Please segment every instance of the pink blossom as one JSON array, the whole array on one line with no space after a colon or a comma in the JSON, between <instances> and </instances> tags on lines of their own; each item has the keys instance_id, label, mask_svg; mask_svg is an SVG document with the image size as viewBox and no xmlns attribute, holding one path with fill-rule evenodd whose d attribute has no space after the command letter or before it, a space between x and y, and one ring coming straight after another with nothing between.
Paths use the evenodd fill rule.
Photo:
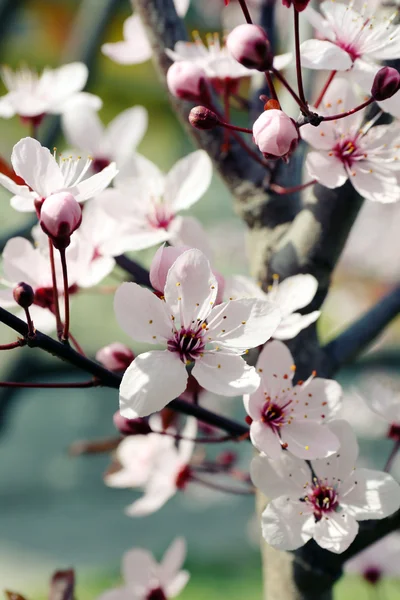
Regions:
<instances>
[{"instance_id":1,"label":"pink blossom","mask_svg":"<svg viewBox=\"0 0 400 600\"><path fill-rule=\"evenodd\" d=\"M192 374L202 387L218 394L230 396L254 392L259 385L260 380L254 368L247 365L241 356L248 348L256 347L269 339L276 329L280 321L279 311L269 303L258 300L246 299L228 302L215 306L218 289L217 281L211 270L209 262L199 250L188 250L178 258L168 272L162 300L150 292L134 283L124 283L116 292L114 306L117 319L122 329L134 339L142 342L163 344L166 349L143 353L136 358L124 374L120 388L120 409L123 416L130 418L145 416L162 408L185 391L188 375L185 365L194 362Z\"/></svg>"},{"instance_id":2,"label":"pink blossom","mask_svg":"<svg viewBox=\"0 0 400 600\"><path fill-rule=\"evenodd\" d=\"M380 583L383 577L398 577L400 573L400 534L397 532L393 532L367 548L345 563L345 571L351 573L357 573L363 577L366 581L373 585Z\"/></svg>"},{"instance_id":3,"label":"pink blossom","mask_svg":"<svg viewBox=\"0 0 400 600\"><path fill-rule=\"evenodd\" d=\"M190 575L187 570L181 570L186 556L186 544L184 538L176 538L166 552L160 564L156 562L150 552L137 548L131 550L124 555L122 565L122 574L124 582L124 586L107 591L100 595L97 600L167 600L176 596L181 592L188 582Z\"/></svg>"},{"instance_id":4,"label":"pink blossom","mask_svg":"<svg viewBox=\"0 0 400 600\"><path fill-rule=\"evenodd\" d=\"M298 129L293 119L292 119L282 111L277 109L271 109L263 112L254 123L253 128L254 141L266 158L285 158L293 152L297 146L299 139L299 134Z\"/></svg>"},{"instance_id":5,"label":"pink blossom","mask_svg":"<svg viewBox=\"0 0 400 600\"><path fill-rule=\"evenodd\" d=\"M200 102L205 104L209 104L211 99L209 88L209 83L206 75L203 69L199 66L188 61L180 61L172 64L167 73L167 83L170 93L175 97L194 102Z\"/></svg>"},{"instance_id":6,"label":"pink blossom","mask_svg":"<svg viewBox=\"0 0 400 600\"><path fill-rule=\"evenodd\" d=\"M261 385L252 395L244 397L245 408L252 420L250 428L251 441L260 451L277 460L282 454L282 448L303 459L323 458L332 454L338 450L339 444L337 437L324 425L339 409L342 392L340 385L332 380L311 377L306 381L293 386L292 381L295 371L292 357L288 349L282 342L274 341L267 344L260 354L256 367L261 379Z\"/></svg>"},{"instance_id":7,"label":"pink blossom","mask_svg":"<svg viewBox=\"0 0 400 600\"><path fill-rule=\"evenodd\" d=\"M271 69L273 62L273 56L267 36L263 29L257 25L249 24L243 24L235 28L229 35L226 42L228 50L231 54L239 63L248 68L263 71Z\"/></svg>"},{"instance_id":8,"label":"pink blossom","mask_svg":"<svg viewBox=\"0 0 400 600\"><path fill-rule=\"evenodd\" d=\"M80 226L82 219L82 210L79 204L69 192L58 192L47 197L43 203L40 210L40 224L43 230L52 240L55 247L59 249L65 249L70 243L70 237L75 230Z\"/></svg>"},{"instance_id":9,"label":"pink blossom","mask_svg":"<svg viewBox=\"0 0 400 600\"><path fill-rule=\"evenodd\" d=\"M119 342L115 342L100 349L96 354L96 360L105 366L107 369L115 371L122 371L127 368L134 358L134 355L130 348Z\"/></svg>"}]
</instances>

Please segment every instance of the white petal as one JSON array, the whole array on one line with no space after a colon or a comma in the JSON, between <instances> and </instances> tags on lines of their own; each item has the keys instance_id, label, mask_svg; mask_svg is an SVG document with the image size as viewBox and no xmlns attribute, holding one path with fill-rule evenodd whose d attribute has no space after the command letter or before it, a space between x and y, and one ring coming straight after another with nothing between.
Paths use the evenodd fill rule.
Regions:
<instances>
[{"instance_id":1,"label":"white petal","mask_svg":"<svg viewBox=\"0 0 400 600\"><path fill-rule=\"evenodd\" d=\"M55 159L48 149L44 147L35 139L29 137L21 139L14 147L11 158L12 165L15 171L40 197L44 198L63 187L64 181L61 171Z\"/></svg>"},{"instance_id":2,"label":"white petal","mask_svg":"<svg viewBox=\"0 0 400 600\"><path fill-rule=\"evenodd\" d=\"M77 191L76 192L72 191L77 201L81 202L90 198L94 197L105 189L111 182L118 172L115 163L112 163L100 172L80 182L72 189Z\"/></svg>"},{"instance_id":3,"label":"white petal","mask_svg":"<svg viewBox=\"0 0 400 600\"><path fill-rule=\"evenodd\" d=\"M185 367L177 355L166 350L147 352L140 355L135 359L124 373L120 387L120 409L121 415L127 418L144 417L163 408L172 400L177 397L185 390L188 376Z\"/></svg>"},{"instance_id":4,"label":"white petal","mask_svg":"<svg viewBox=\"0 0 400 600\"><path fill-rule=\"evenodd\" d=\"M7 94L1 97L0 98L0 117L5 118L10 118L14 116L15 114L15 109L13 105L12 99L12 95L11 94Z\"/></svg>"},{"instance_id":5,"label":"white petal","mask_svg":"<svg viewBox=\"0 0 400 600\"><path fill-rule=\"evenodd\" d=\"M314 178L324 186L332 189L343 185L348 178L346 171L341 161L334 156L329 156L327 152L310 152L307 157L305 166L311 178Z\"/></svg>"},{"instance_id":6,"label":"white petal","mask_svg":"<svg viewBox=\"0 0 400 600\"><path fill-rule=\"evenodd\" d=\"M343 391L339 383L333 380L318 378L310 379L300 386L296 386L296 398L300 415L304 411L308 419L314 419L320 422L324 422L330 419L337 414L341 406Z\"/></svg>"},{"instance_id":7,"label":"white petal","mask_svg":"<svg viewBox=\"0 0 400 600\"><path fill-rule=\"evenodd\" d=\"M189 216L177 216L172 222L168 229L170 234L169 243L175 246L186 246L189 248L195 248L201 251L211 260L212 258L212 252L208 241L206 232L200 222L196 218Z\"/></svg>"},{"instance_id":8,"label":"white petal","mask_svg":"<svg viewBox=\"0 0 400 600\"><path fill-rule=\"evenodd\" d=\"M186 14L188 10L190 2L190 0L174 0L174 4L178 15L182 17L184 17Z\"/></svg>"},{"instance_id":9,"label":"white petal","mask_svg":"<svg viewBox=\"0 0 400 600\"><path fill-rule=\"evenodd\" d=\"M261 300L245 298L226 302L215 307L211 312L208 318L208 325L207 330L209 338L210 337L219 344L228 348L243 350L255 347L264 343L274 334L281 320L281 316L280 312L273 303Z\"/></svg>"},{"instance_id":10,"label":"white petal","mask_svg":"<svg viewBox=\"0 0 400 600\"><path fill-rule=\"evenodd\" d=\"M331 552L338 553L344 552L354 540L358 532L359 525L352 516L341 510L340 512L332 513L325 517L323 516L321 520L315 524L313 536L317 544Z\"/></svg>"},{"instance_id":11,"label":"white petal","mask_svg":"<svg viewBox=\"0 0 400 600\"><path fill-rule=\"evenodd\" d=\"M148 114L146 109L141 106L135 106L120 113L108 126L106 131L105 140L106 145L111 151L117 165L121 164L129 158L141 141L148 127Z\"/></svg>"},{"instance_id":12,"label":"white petal","mask_svg":"<svg viewBox=\"0 0 400 600\"><path fill-rule=\"evenodd\" d=\"M192 326L192 321L203 320L207 317L216 298L218 287L216 279L211 270L209 261L201 251L194 249L185 252L178 257L168 272L164 293L166 303L176 317L180 320L180 324L188 328Z\"/></svg>"},{"instance_id":13,"label":"white petal","mask_svg":"<svg viewBox=\"0 0 400 600\"><path fill-rule=\"evenodd\" d=\"M351 473L355 466L358 454L358 446L356 437L350 425L346 421L340 420L329 422L329 428L336 436L340 442L340 449L337 454L324 459L318 459L312 462L313 467L318 477L322 478L326 478L331 481L339 480L344 481Z\"/></svg>"},{"instance_id":14,"label":"white petal","mask_svg":"<svg viewBox=\"0 0 400 600\"><path fill-rule=\"evenodd\" d=\"M0 173L0 184L13 194L24 199L29 202L32 210L34 211L33 200L38 197L36 193L31 191L26 185L20 185L14 182L13 180L2 173Z\"/></svg>"},{"instance_id":15,"label":"white petal","mask_svg":"<svg viewBox=\"0 0 400 600\"><path fill-rule=\"evenodd\" d=\"M41 78L40 86L43 92L49 95L49 106L64 102L76 93L81 91L85 87L89 72L87 66L81 62L74 62L62 66L56 69L49 71L44 71Z\"/></svg>"},{"instance_id":16,"label":"white petal","mask_svg":"<svg viewBox=\"0 0 400 600\"><path fill-rule=\"evenodd\" d=\"M278 305L283 317L305 307L312 301L317 291L318 283L315 277L309 274L298 274L284 280L278 285L274 300Z\"/></svg>"},{"instance_id":17,"label":"white petal","mask_svg":"<svg viewBox=\"0 0 400 600\"><path fill-rule=\"evenodd\" d=\"M273 61L273 67L277 70L279 71L284 69L289 65L293 63L293 54L290 52L288 52L283 54L274 56Z\"/></svg>"},{"instance_id":18,"label":"white petal","mask_svg":"<svg viewBox=\"0 0 400 600\"><path fill-rule=\"evenodd\" d=\"M186 542L184 538L180 537L174 540L164 555L159 568L159 576L161 585L163 588L177 575L185 560L187 551L186 548Z\"/></svg>"},{"instance_id":19,"label":"white petal","mask_svg":"<svg viewBox=\"0 0 400 600\"><path fill-rule=\"evenodd\" d=\"M165 303L148 289L144 288L133 282L124 283L117 289L114 300L114 308L117 320L121 328L134 339L138 341L152 343L159 343L166 340L171 336L172 322L168 313Z\"/></svg>"},{"instance_id":20,"label":"white petal","mask_svg":"<svg viewBox=\"0 0 400 600\"><path fill-rule=\"evenodd\" d=\"M165 591L168 598L172 598L180 594L180 593L187 584L190 578L190 574L187 570L182 570L176 575L174 579L169 582L165 587Z\"/></svg>"},{"instance_id":21,"label":"white petal","mask_svg":"<svg viewBox=\"0 0 400 600\"><path fill-rule=\"evenodd\" d=\"M114 43L109 43L102 45L101 49L104 54L116 62L122 64L138 64L146 61L150 59L152 55L152 50L145 31L140 19L137 15L133 15L124 21L124 36L126 41Z\"/></svg>"},{"instance_id":22,"label":"white petal","mask_svg":"<svg viewBox=\"0 0 400 600\"><path fill-rule=\"evenodd\" d=\"M190 154L177 162L167 175L165 185L165 199L173 208L175 212L188 208L200 199L206 191L211 183L212 173L212 163L207 153L203 150L199 150Z\"/></svg>"},{"instance_id":23,"label":"white petal","mask_svg":"<svg viewBox=\"0 0 400 600\"><path fill-rule=\"evenodd\" d=\"M379 107L384 111L389 113L396 118L400 118L400 91L395 94L395 95L388 99L384 101L378 103Z\"/></svg>"},{"instance_id":24,"label":"white petal","mask_svg":"<svg viewBox=\"0 0 400 600\"><path fill-rule=\"evenodd\" d=\"M279 459L281 457L283 450L277 433L273 432L271 428L267 424L260 420L252 422L250 429L250 436L252 444L260 451L264 453L269 457L273 459Z\"/></svg>"},{"instance_id":25,"label":"white petal","mask_svg":"<svg viewBox=\"0 0 400 600\"><path fill-rule=\"evenodd\" d=\"M122 562L122 573L124 581L131 586L136 587L142 587L145 589L150 586L158 565L149 551L136 548L124 554Z\"/></svg>"},{"instance_id":26,"label":"white petal","mask_svg":"<svg viewBox=\"0 0 400 600\"><path fill-rule=\"evenodd\" d=\"M295 372L294 368L293 358L288 348L284 343L277 341L272 341L265 345L259 356L256 366L257 371L260 372L262 379L262 385L265 390L272 399L280 396L281 390L291 386L291 382Z\"/></svg>"},{"instance_id":27,"label":"white petal","mask_svg":"<svg viewBox=\"0 0 400 600\"><path fill-rule=\"evenodd\" d=\"M127 587L121 587L109 590L108 590L98 596L97 600L140 600L136 597L133 598L131 589Z\"/></svg>"},{"instance_id":28,"label":"white petal","mask_svg":"<svg viewBox=\"0 0 400 600\"><path fill-rule=\"evenodd\" d=\"M300 129L301 138L314 148L317 149L329 151L334 146L336 141L335 134L335 126L333 122L329 121L323 121L317 128L309 124L304 125Z\"/></svg>"},{"instance_id":29,"label":"white petal","mask_svg":"<svg viewBox=\"0 0 400 600\"><path fill-rule=\"evenodd\" d=\"M307 422L303 421L299 422L295 420L289 425L286 425L281 428L281 436L282 442L287 444L287 450L299 458L312 460L318 458L324 458L331 455L339 449L340 443L337 437L328 428L313 421Z\"/></svg>"},{"instance_id":30,"label":"white petal","mask_svg":"<svg viewBox=\"0 0 400 600\"><path fill-rule=\"evenodd\" d=\"M13 290L9 288L5 289L0 289L0 306L4 308L13 307L15 307L16 304L13 295Z\"/></svg>"},{"instance_id":31,"label":"white petal","mask_svg":"<svg viewBox=\"0 0 400 600\"><path fill-rule=\"evenodd\" d=\"M314 69L345 71L352 66L352 61L349 54L338 46L329 41L325 40L310 39L302 43L300 47L301 55L301 63L303 67Z\"/></svg>"},{"instance_id":32,"label":"white petal","mask_svg":"<svg viewBox=\"0 0 400 600\"><path fill-rule=\"evenodd\" d=\"M10 238L6 244L3 253L3 267L5 275L8 281L15 283L22 281L29 284L35 289L39 284L44 275L43 270L48 269L50 279L50 266L43 255L27 240L21 237Z\"/></svg>"},{"instance_id":33,"label":"white petal","mask_svg":"<svg viewBox=\"0 0 400 600\"><path fill-rule=\"evenodd\" d=\"M217 352L215 353L207 353L201 358L197 360L193 369L192 374L201 386L210 391L225 396L237 396L246 393L253 393L259 386L260 380L254 368L249 366L240 356L234 355L230 355Z\"/></svg>"},{"instance_id":34,"label":"white petal","mask_svg":"<svg viewBox=\"0 0 400 600\"><path fill-rule=\"evenodd\" d=\"M308 314L304 315L299 313L295 313L283 318L278 328L274 334L273 338L284 341L295 338L300 332L318 319L320 315L320 311L314 311Z\"/></svg>"},{"instance_id":35,"label":"white petal","mask_svg":"<svg viewBox=\"0 0 400 600\"><path fill-rule=\"evenodd\" d=\"M265 300L269 299L267 295L254 280L249 277L238 275L234 275L234 276L226 278L225 293L226 298L232 300L242 298L256 298Z\"/></svg>"},{"instance_id":36,"label":"white petal","mask_svg":"<svg viewBox=\"0 0 400 600\"><path fill-rule=\"evenodd\" d=\"M32 196L29 198L17 195L12 197L10 200L11 207L20 212L34 212L35 210L34 204L34 200L37 195L32 192Z\"/></svg>"},{"instance_id":37,"label":"white petal","mask_svg":"<svg viewBox=\"0 0 400 600\"><path fill-rule=\"evenodd\" d=\"M313 518L306 509L304 502L283 496L269 503L262 515L262 534L265 540L273 547L280 550L294 550L302 546L311 538L311 534L307 530L307 526Z\"/></svg>"},{"instance_id":38,"label":"white petal","mask_svg":"<svg viewBox=\"0 0 400 600\"><path fill-rule=\"evenodd\" d=\"M79 276L76 283L81 287L86 288L92 287L98 284L106 277L112 272L116 264L114 259L109 257L101 257L101 256L91 261L87 268Z\"/></svg>"},{"instance_id":39,"label":"white petal","mask_svg":"<svg viewBox=\"0 0 400 600\"><path fill-rule=\"evenodd\" d=\"M388 473L367 469L356 469L349 479L344 483L341 498L341 503L346 509L356 520L379 519L384 518L395 512L400 506L400 486Z\"/></svg>"},{"instance_id":40,"label":"white petal","mask_svg":"<svg viewBox=\"0 0 400 600\"><path fill-rule=\"evenodd\" d=\"M194 450L195 444L195 440L197 432L197 419L193 417L188 417L186 421L185 425L181 432L183 439L179 443L178 450L179 460L184 464L188 464L190 461Z\"/></svg>"},{"instance_id":41,"label":"white petal","mask_svg":"<svg viewBox=\"0 0 400 600\"><path fill-rule=\"evenodd\" d=\"M147 199L153 198L158 199L164 195L165 177L158 167L151 161L142 155L135 153L129 160L123 164L114 182L117 188L130 196L134 194Z\"/></svg>"},{"instance_id":42,"label":"white petal","mask_svg":"<svg viewBox=\"0 0 400 600\"><path fill-rule=\"evenodd\" d=\"M373 201L385 203L391 203L399 200L399 188L396 177L391 174L389 170L381 169L379 163L373 162L363 161L358 164L353 164L350 179L353 186L363 198Z\"/></svg>"},{"instance_id":43,"label":"white petal","mask_svg":"<svg viewBox=\"0 0 400 600\"><path fill-rule=\"evenodd\" d=\"M72 147L95 157L97 157L101 148L104 131L103 125L96 111L85 106L78 106L70 110L65 111L62 117L62 128L67 141Z\"/></svg>"},{"instance_id":44,"label":"white petal","mask_svg":"<svg viewBox=\"0 0 400 600\"><path fill-rule=\"evenodd\" d=\"M280 458L276 460L272 460L263 455L258 456L252 459L250 471L252 480L255 486L260 489L265 496L272 499L287 495L295 497L300 497L304 491L304 484L309 480L310 472L305 462L300 460L281 450Z\"/></svg>"}]
</instances>

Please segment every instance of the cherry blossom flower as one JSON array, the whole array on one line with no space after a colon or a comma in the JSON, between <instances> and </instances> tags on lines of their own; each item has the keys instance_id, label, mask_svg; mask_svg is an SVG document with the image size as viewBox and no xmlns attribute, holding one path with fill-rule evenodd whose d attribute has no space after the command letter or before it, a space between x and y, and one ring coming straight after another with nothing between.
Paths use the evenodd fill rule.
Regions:
<instances>
[{"instance_id":1,"label":"cherry blossom flower","mask_svg":"<svg viewBox=\"0 0 400 600\"><path fill-rule=\"evenodd\" d=\"M275 339L286 340L296 337L300 331L304 329L317 320L320 315L320 311L316 311L303 315L295 311L306 307L313 300L319 284L313 275L307 274L300 274L288 278L279 283L279 278L275 276L267 294L258 286L254 280L248 277L239 275L226 279L225 296L230 299L245 298L256 298L269 301L279 308L282 318L281 322L273 336Z\"/></svg>"},{"instance_id":2,"label":"cherry blossom flower","mask_svg":"<svg viewBox=\"0 0 400 600\"><path fill-rule=\"evenodd\" d=\"M83 105L70 110L66 110L62 116L62 123L63 131L67 141L71 146L84 154L94 158L90 168L97 173L114 161L119 168L130 159L134 151L141 141L147 129L148 123L148 117L147 110L141 106L135 106L122 112L109 123L107 127L104 127L96 111L90 107Z\"/></svg>"},{"instance_id":3,"label":"cherry blossom flower","mask_svg":"<svg viewBox=\"0 0 400 600\"><path fill-rule=\"evenodd\" d=\"M227 83L234 88L239 78L248 77L257 72L246 67L239 63L230 53L225 45L221 45L218 33L207 35L207 45L204 44L197 32L192 33L195 40L193 43L180 41L175 44L174 50L167 49L165 53L174 61L189 61L201 67L212 82L217 91L224 89ZM292 56L290 53L274 57L273 65L276 69L280 70L286 67L292 60Z\"/></svg>"},{"instance_id":4,"label":"cherry blossom flower","mask_svg":"<svg viewBox=\"0 0 400 600\"><path fill-rule=\"evenodd\" d=\"M342 392L340 384L332 380L311 377L306 381L293 386L292 381L295 370L292 357L287 347L280 340L267 343L261 352L256 366L261 378L261 385L255 393L244 397L245 408L251 418L250 435L252 443L260 450L272 458L277 459L282 455L282 447L299 458L307 459L324 458L339 450L339 440L323 423L331 418L339 409Z\"/></svg>"},{"instance_id":5,"label":"cherry blossom flower","mask_svg":"<svg viewBox=\"0 0 400 600\"><path fill-rule=\"evenodd\" d=\"M400 51L400 26L392 24L395 14L389 19L385 18L379 19L371 6L365 2L359 12L350 4L325 0L320 6L322 16L310 6L304 11L304 15L316 29L322 39L307 40L301 44L302 65L314 69L327 69L341 71L352 69L351 75L359 82L364 70L376 72L380 67L379 61L398 58Z\"/></svg>"},{"instance_id":6,"label":"cherry blossom flower","mask_svg":"<svg viewBox=\"0 0 400 600\"><path fill-rule=\"evenodd\" d=\"M269 303L254 299L241 299L214 306L218 290L218 283L205 256L198 250L189 250L179 256L168 272L163 300L135 283L124 283L116 292L114 306L117 319L122 329L134 339L142 342L164 344L167 350L146 352L136 357L123 376L120 388L120 410L122 415L128 418L147 415L164 407L170 401L184 392L188 376L185 366L194 362L192 374L201 386L212 392L227 396L236 396L242 393L253 393L259 385L260 379L254 368L247 365L241 356L248 349L264 343L272 336L280 321L279 310Z\"/></svg>"},{"instance_id":7,"label":"cherry blossom flower","mask_svg":"<svg viewBox=\"0 0 400 600\"><path fill-rule=\"evenodd\" d=\"M144 63L152 57L152 49L147 34L140 18L138 15L132 15L126 19L123 25L123 34L124 40L116 43L107 43L102 45L101 49L104 54L116 62L125 65ZM179 16L184 17L189 7L190 0L174 0L175 7Z\"/></svg>"},{"instance_id":8,"label":"cherry blossom flower","mask_svg":"<svg viewBox=\"0 0 400 600\"><path fill-rule=\"evenodd\" d=\"M35 201L40 203L52 194L62 191L69 191L79 203L97 195L107 187L117 173L115 162L111 164L100 172L84 180L84 178L91 164L91 159L87 159L83 165L80 159L65 158L60 157L58 162L48 149L44 147L35 139L27 137L22 139L14 146L11 158L11 162L16 174L24 180L27 185L18 185L11 179L0 172L0 184L14 194L11 200L11 206L19 211L30 212L35 210Z\"/></svg>"},{"instance_id":9,"label":"cherry blossom flower","mask_svg":"<svg viewBox=\"0 0 400 600\"><path fill-rule=\"evenodd\" d=\"M156 433L144 435L129 436L123 440L118 447L117 458L122 466L121 470L106 476L105 483L112 487L129 488L142 487L144 491L142 496L125 509L126 514L130 516L146 516L160 509L179 490L185 489L191 478L191 471L189 465L194 448L197 429L197 423L196 419L189 417L181 433L183 438L177 446L173 437ZM152 419L151 424L155 431L161 431L161 427Z\"/></svg>"},{"instance_id":10,"label":"cherry blossom flower","mask_svg":"<svg viewBox=\"0 0 400 600\"><path fill-rule=\"evenodd\" d=\"M367 548L345 563L345 571L347 572L360 574L369 584L374 585L382 582L383 578L388 576L397 577L400 575L400 534L397 532L393 532Z\"/></svg>"},{"instance_id":11,"label":"cherry blossom flower","mask_svg":"<svg viewBox=\"0 0 400 600\"><path fill-rule=\"evenodd\" d=\"M47 114L61 114L68 108L72 108L77 101L81 102L95 109L101 108L101 100L96 96L81 91L86 84L88 76L88 69L85 64L78 62L68 64L56 69L46 68L40 76L36 72L24 67L14 73L7 67L3 67L1 71L1 77L8 91L6 95L0 98L0 117L7 118L17 115L28 119L41 117Z\"/></svg>"},{"instance_id":12,"label":"cherry blossom flower","mask_svg":"<svg viewBox=\"0 0 400 600\"><path fill-rule=\"evenodd\" d=\"M105 191L96 198L96 202L118 227L118 235L108 235L107 251L115 256L127 251L140 250L168 240L174 244L198 246L203 250L204 231L193 217L181 217L176 214L181 210L186 210L199 200L209 187L212 175L212 164L206 152L199 150L178 161L165 176L156 165L137 153L120 172L115 181L115 187Z\"/></svg>"},{"instance_id":13,"label":"cherry blossom flower","mask_svg":"<svg viewBox=\"0 0 400 600\"><path fill-rule=\"evenodd\" d=\"M358 532L358 521L373 519L382 519L396 511L400 505L400 486L388 473L355 467L358 451L358 445L353 431L346 421L333 421L329 426L332 431L340 440L340 451L335 455L325 459L311 460L311 467L305 462L285 452L280 460L270 460L264 454L252 460L251 473L253 482L271 501L262 514L262 533L265 540L276 549L283 550L293 550L303 545L312 538L323 548L335 553L342 553L350 546Z\"/></svg>"},{"instance_id":14,"label":"cherry blossom flower","mask_svg":"<svg viewBox=\"0 0 400 600\"><path fill-rule=\"evenodd\" d=\"M400 163L397 159L400 139L400 124L383 125L372 127L368 123L361 127L365 111L360 111L336 121L323 122L317 127L306 125L300 129L301 136L316 150L309 153L306 162L306 167L310 176L329 188L341 187L348 179L361 196L372 201L386 203L399 201L399 177ZM327 92L324 102L324 111L318 111L325 115L330 115L346 111L356 106L358 102L349 82L339 79L333 81Z\"/></svg>"},{"instance_id":15,"label":"cherry blossom flower","mask_svg":"<svg viewBox=\"0 0 400 600\"><path fill-rule=\"evenodd\" d=\"M189 572L181 569L186 556L186 544L184 538L176 538L166 552L160 564L155 561L151 553L146 550L135 548L124 554L122 565L122 574L125 586L109 590L100 595L97 600L167 600L178 595L186 585L190 577Z\"/></svg>"}]
</instances>

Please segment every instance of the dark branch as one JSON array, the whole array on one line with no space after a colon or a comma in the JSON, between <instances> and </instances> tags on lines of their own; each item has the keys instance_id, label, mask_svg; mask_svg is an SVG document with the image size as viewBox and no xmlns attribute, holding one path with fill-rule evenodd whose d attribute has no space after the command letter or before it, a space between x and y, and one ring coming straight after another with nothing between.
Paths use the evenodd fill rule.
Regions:
<instances>
[{"instance_id":1,"label":"dark branch","mask_svg":"<svg viewBox=\"0 0 400 600\"><path fill-rule=\"evenodd\" d=\"M122 255L115 257L116 264L127 272L132 276L134 281L139 284L147 287L151 287L149 272L143 267L141 265L130 259L125 255Z\"/></svg>"}]
</instances>

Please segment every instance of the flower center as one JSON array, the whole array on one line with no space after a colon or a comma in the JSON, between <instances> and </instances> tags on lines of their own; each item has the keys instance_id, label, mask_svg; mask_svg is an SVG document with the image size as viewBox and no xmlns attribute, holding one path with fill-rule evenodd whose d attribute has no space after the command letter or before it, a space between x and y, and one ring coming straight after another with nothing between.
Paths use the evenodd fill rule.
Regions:
<instances>
[{"instance_id":1,"label":"flower center","mask_svg":"<svg viewBox=\"0 0 400 600\"><path fill-rule=\"evenodd\" d=\"M185 466L181 468L176 477L175 484L178 490L184 490L191 479L192 473L191 469L190 469L189 465L185 465Z\"/></svg>"},{"instance_id":2,"label":"flower center","mask_svg":"<svg viewBox=\"0 0 400 600\"><path fill-rule=\"evenodd\" d=\"M146 599L147 600L167 600L167 598L162 588L158 587L153 589L147 594Z\"/></svg>"},{"instance_id":3,"label":"flower center","mask_svg":"<svg viewBox=\"0 0 400 600\"><path fill-rule=\"evenodd\" d=\"M396 440L400 440L400 424L394 423L392 424L391 424L389 429L387 435L388 438Z\"/></svg>"},{"instance_id":4,"label":"flower center","mask_svg":"<svg viewBox=\"0 0 400 600\"><path fill-rule=\"evenodd\" d=\"M356 139L347 139L349 138L338 141L334 147L332 153L343 163L345 167L351 168L354 162L361 159L366 157L362 154L357 146Z\"/></svg>"},{"instance_id":5,"label":"flower center","mask_svg":"<svg viewBox=\"0 0 400 600\"><path fill-rule=\"evenodd\" d=\"M359 52L355 43L354 42L350 42L350 43L343 40L338 39L336 43L338 47L339 47L344 50L348 53L353 62L358 58L362 57L362 53Z\"/></svg>"},{"instance_id":6,"label":"flower center","mask_svg":"<svg viewBox=\"0 0 400 600\"><path fill-rule=\"evenodd\" d=\"M46 288L44 287L36 289L34 299L34 304L43 308L51 309L53 306L53 288Z\"/></svg>"},{"instance_id":7,"label":"flower center","mask_svg":"<svg viewBox=\"0 0 400 600\"><path fill-rule=\"evenodd\" d=\"M335 512L339 506L339 501L337 493L333 487L321 484L320 482L316 481L310 493L305 497L305 501L313 506L315 520L317 521L321 520L324 514L331 512Z\"/></svg>"},{"instance_id":8,"label":"flower center","mask_svg":"<svg viewBox=\"0 0 400 600\"><path fill-rule=\"evenodd\" d=\"M147 218L148 221L151 226L156 229L167 229L171 222L174 220L175 216L168 205L163 202L153 202L152 210L148 213Z\"/></svg>"},{"instance_id":9,"label":"flower center","mask_svg":"<svg viewBox=\"0 0 400 600\"><path fill-rule=\"evenodd\" d=\"M266 402L263 408L261 420L270 427L273 431L277 432L282 425L286 422L286 417L284 409L287 405L282 407L270 402Z\"/></svg>"},{"instance_id":10,"label":"flower center","mask_svg":"<svg viewBox=\"0 0 400 600\"><path fill-rule=\"evenodd\" d=\"M105 168L110 165L110 161L106 158L105 158L97 157L99 158L94 158L92 163L91 165L92 169L96 174L100 172Z\"/></svg>"},{"instance_id":11,"label":"flower center","mask_svg":"<svg viewBox=\"0 0 400 600\"><path fill-rule=\"evenodd\" d=\"M188 329L182 327L179 331L175 331L172 339L168 340L167 347L169 351L178 353L183 363L187 364L194 361L202 355L205 347L204 334L204 329L200 327L196 330Z\"/></svg>"},{"instance_id":12,"label":"flower center","mask_svg":"<svg viewBox=\"0 0 400 600\"><path fill-rule=\"evenodd\" d=\"M367 568L366 568L362 574L364 579L369 583L373 585L375 585L381 580L382 574L381 570L376 567L372 566Z\"/></svg>"}]
</instances>

